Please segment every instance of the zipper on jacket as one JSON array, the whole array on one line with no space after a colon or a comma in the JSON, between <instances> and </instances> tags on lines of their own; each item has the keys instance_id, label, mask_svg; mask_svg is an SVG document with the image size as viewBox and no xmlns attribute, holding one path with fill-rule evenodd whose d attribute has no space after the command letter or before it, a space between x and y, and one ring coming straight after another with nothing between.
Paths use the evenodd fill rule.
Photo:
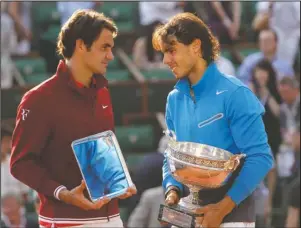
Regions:
<instances>
[{"instance_id":1,"label":"zipper on jacket","mask_svg":"<svg viewBox=\"0 0 301 228\"><path fill-rule=\"evenodd\" d=\"M194 103L195 105L196 103L196 101L194 91L191 86L190 84L190 94L192 99Z\"/></svg>"},{"instance_id":2,"label":"zipper on jacket","mask_svg":"<svg viewBox=\"0 0 301 228\"><path fill-rule=\"evenodd\" d=\"M196 100L194 91L190 83L189 85L190 91L190 95L192 99L194 104L193 107L194 105L193 109L192 120L194 121L191 121L190 131L191 136L190 136L192 140L194 137L193 138L194 134L194 130L193 132L194 126L196 121L194 117L195 117L196 107Z\"/></svg>"}]
</instances>

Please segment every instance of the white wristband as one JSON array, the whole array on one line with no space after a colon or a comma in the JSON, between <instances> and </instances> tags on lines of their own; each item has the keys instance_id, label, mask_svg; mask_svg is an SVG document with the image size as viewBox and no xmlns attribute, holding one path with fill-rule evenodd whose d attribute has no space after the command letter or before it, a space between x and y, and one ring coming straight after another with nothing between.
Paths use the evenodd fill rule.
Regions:
<instances>
[{"instance_id":1,"label":"white wristband","mask_svg":"<svg viewBox=\"0 0 301 228\"><path fill-rule=\"evenodd\" d=\"M68 189L64 186L63 185L59 186L55 189L54 193L54 197L59 200L60 200L59 197L59 192L64 189Z\"/></svg>"}]
</instances>

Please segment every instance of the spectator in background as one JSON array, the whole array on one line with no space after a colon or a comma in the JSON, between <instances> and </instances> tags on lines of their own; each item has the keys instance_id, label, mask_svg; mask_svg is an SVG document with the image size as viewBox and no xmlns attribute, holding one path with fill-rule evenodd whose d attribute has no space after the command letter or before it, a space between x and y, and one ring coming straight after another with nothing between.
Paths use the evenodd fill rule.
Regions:
<instances>
[{"instance_id":1,"label":"spectator in background","mask_svg":"<svg viewBox=\"0 0 301 228\"><path fill-rule=\"evenodd\" d=\"M276 157L282 140L281 136L280 123L280 110L281 98L277 88L277 83L276 74L271 63L267 60L263 59L257 63L252 73L250 88L257 96L264 106L266 111L263 117L263 119L268 137L268 141L275 158ZM266 221L270 214L272 207L274 193L276 184L277 174L275 167L269 173L267 177L268 182L269 196L268 201L265 206L264 214Z\"/></svg>"},{"instance_id":2,"label":"spectator in background","mask_svg":"<svg viewBox=\"0 0 301 228\"><path fill-rule=\"evenodd\" d=\"M25 200L27 200L28 192L29 192L29 188L25 185L12 176L10 172L10 167L9 163L11 150L12 136L12 131L11 131L6 127L2 126L1 129L1 197L9 193L19 195Z\"/></svg>"},{"instance_id":3,"label":"spectator in background","mask_svg":"<svg viewBox=\"0 0 301 228\"><path fill-rule=\"evenodd\" d=\"M162 61L162 57L161 53L158 52L153 50L151 51L154 51L154 58L150 61L148 58L147 52L148 48L147 45L147 40L148 38L144 36L137 39L133 47L133 60L134 62L138 67L139 68L143 70L156 69L160 68L163 69L168 69L168 68ZM221 55L217 61L217 66L221 71L222 72L229 75L235 75L235 68L232 62L226 58L222 56Z\"/></svg>"},{"instance_id":4,"label":"spectator in background","mask_svg":"<svg viewBox=\"0 0 301 228\"><path fill-rule=\"evenodd\" d=\"M207 2L203 1L187 1L186 3L185 1L184 12L189 12L196 15L197 16L201 19L206 22L208 22L208 16L206 6Z\"/></svg>"},{"instance_id":5,"label":"spectator in background","mask_svg":"<svg viewBox=\"0 0 301 228\"><path fill-rule=\"evenodd\" d=\"M276 72L277 80L281 80L285 76L294 77L294 71L292 67L280 57L276 55L278 38L276 33L270 29L262 30L259 35L259 46L260 52L254 53L246 57L240 67L238 68L237 77L241 80L246 84L249 84L251 79L252 71L257 63L262 59L266 59L271 62Z\"/></svg>"},{"instance_id":6,"label":"spectator in background","mask_svg":"<svg viewBox=\"0 0 301 228\"><path fill-rule=\"evenodd\" d=\"M9 15L5 10L7 6L8 2L1 2L1 88L9 88L13 86L13 63L11 59L11 56L15 47L17 44L17 36L15 30L13 29L14 25L13 21Z\"/></svg>"},{"instance_id":7,"label":"spectator in background","mask_svg":"<svg viewBox=\"0 0 301 228\"><path fill-rule=\"evenodd\" d=\"M152 42L152 35L156 26L160 24L165 23L169 20L168 19L177 14L183 12L183 8L185 4L185 2L156 2L140 1L139 4L140 23L144 28L146 39L146 49L147 61L150 62L154 62L155 60L155 52L157 52L153 49ZM162 61L162 56L161 59Z\"/></svg>"},{"instance_id":8,"label":"spectator in background","mask_svg":"<svg viewBox=\"0 0 301 228\"><path fill-rule=\"evenodd\" d=\"M126 200L126 205L130 213L132 212L139 202L142 194L148 189L160 186L162 185L162 169L164 157L164 153L167 147L168 140L165 135L160 139L158 147L157 152L151 153L145 156L142 161L138 164L136 169L134 170L132 175L132 179L136 186L137 190L137 194Z\"/></svg>"},{"instance_id":9,"label":"spectator in background","mask_svg":"<svg viewBox=\"0 0 301 228\"><path fill-rule=\"evenodd\" d=\"M13 54L21 56L26 55L30 53L31 49L31 41L32 37L31 26L31 6L32 2L28 1L15 1L13 2L9 2L8 5L8 12L14 22L15 28L17 34L18 40L18 44L16 45Z\"/></svg>"},{"instance_id":10,"label":"spectator in background","mask_svg":"<svg viewBox=\"0 0 301 228\"><path fill-rule=\"evenodd\" d=\"M300 172L297 180L293 185L293 187L290 193L290 198L287 216L286 221L286 228L297 227L295 228L299 227L300 228L300 178ZM300 152L300 126L297 134L299 138L297 139L299 144L299 154Z\"/></svg>"},{"instance_id":11,"label":"spectator in background","mask_svg":"<svg viewBox=\"0 0 301 228\"><path fill-rule=\"evenodd\" d=\"M257 2L257 14L255 18L254 29L260 30L262 26L272 28L277 34L278 38L277 49L277 56L284 60L292 67L295 61L296 55L298 51L299 42L300 38L300 1L295 1L293 2L287 1L283 2Z\"/></svg>"},{"instance_id":12,"label":"spectator in background","mask_svg":"<svg viewBox=\"0 0 301 228\"><path fill-rule=\"evenodd\" d=\"M279 91L282 98L283 102L280 107L280 118L281 130L283 141L278 154L277 159L277 167L278 174L275 192L274 202L274 207L286 207L286 204L283 204L283 196L287 190L287 187L292 181L296 176L296 153L294 153L294 135L300 121L300 96L299 83L296 79L288 77L284 77L279 83ZM272 219L272 225L276 226L285 226L285 219L275 215Z\"/></svg>"},{"instance_id":13,"label":"spectator in background","mask_svg":"<svg viewBox=\"0 0 301 228\"><path fill-rule=\"evenodd\" d=\"M37 214L38 215L39 213L41 202L37 192L35 190L33 194L33 199L35 211Z\"/></svg>"},{"instance_id":14,"label":"spectator in background","mask_svg":"<svg viewBox=\"0 0 301 228\"><path fill-rule=\"evenodd\" d=\"M217 66L219 70L223 73L228 75L235 76L235 68L232 62L228 59L222 56L219 56L219 57L216 61Z\"/></svg>"},{"instance_id":15,"label":"spectator in background","mask_svg":"<svg viewBox=\"0 0 301 228\"><path fill-rule=\"evenodd\" d=\"M279 83L279 91L283 101L283 103L280 108L280 117L281 129L284 140L284 144L291 145L292 141L292 135L295 131L297 127L298 123L300 119L300 94L299 83L296 79L288 77L284 77Z\"/></svg>"},{"instance_id":16,"label":"spectator in background","mask_svg":"<svg viewBox=\"0 0 301 228\"><path fill-rule=\"evenodd\" d=\"M259 186L255 189L254 194L255 204L255 208L256 220L255 227L258 228L266 227L267 226L269 222L267 219L267 212L270 207L270 202L269 195L270 197L269 191L264 182L261 182Z\"/></svg>"},{"instance_id":17,"label":"spectator in background","mask_svg":"<svg viewBox=\"0 0 301 228\"><path fill-rule=\"evenodd\" d=\"M286 222L286 228L300 228L300 180L298 180L296 184L293 187L291 192L290 193L290 199L289 204L287 217Z\"/></svg>"},{"instance_id":18,"label":"spectator in background","mask_svg":"<svg viewBox=\"0 0 301 228\"><path fill-rule=\"evenodd\" d=\"M26 216L26 212L21 198L20 195L11 193L7 193L7 194L1 196L1 224L1 228L14 228L12 227L21 228L39 228L39 225L36 220L30 219L30 218Z\"/></svg>"},{"instance_id":19,"label":"spectator in background","mask_svg":"<svg viewBox=\"0 0 301 228\"><path fill-rule=\"evenodd\" d=\"M279 121L281 98L277 86L276 72L274 70L271 64L268 60L263 59L257 63L254 69L253 69L250 86L251 90L255 93L261 102L264 106L266 111L263 119L266 129L268 135L269 143L274 154L274 157L277 153L281 142L280 119Z\"/></svg>"},{"instance_id":20,"label":"spectator in background","mask_svg":"<svg viewBox=\"0 0 301 228\"><path fill-rule=\"evenodd\" d=\"M221 55L220 55L216 61L217 67L222 73L233 76L237 75L235 73L235 68L233 64L230 60L225 57Z\"/></svg>"},{"instance_id":21,"label":"spectator in background","mask_svg":"<svg viewBox=\"0 0 301 228\"><path fill-rule=\"evenodd\" d=\"M148 60L147 51L147 37L143 36L144 37L139 37L135 42L134 46L133 47L133 61L139 69L144 70L156 69L160 68L163 69L167 69L166 64L165 66L162 62L162 55L158 52L155 51L154 54L154 59L151 61Z\"/></svg>"},{"instance_id":22,"label":"spectator in background","mask_svg":"<svg viewBox=\"0 0 301 228\"><path fill-rule=\"evenodd\" d=\"M293 135L292 146L295 153L295 162L293 166L292 173L292 174L294 178L297 182L293 182L293 187L291 192L290 193L290 199L287 217L286 224L286 228L293 227L298 227L300 228L300 123L298 123L297 129Z\"/></svg>"},{"instance_id":23,"label":"spectator in background","mask_svg":"<svg viewBox=\"0 0 301 228\"><path fill-rule=\"evenodd\" d=\"M267 6L266 4L267 10L265 10L265 12L259 9L262 7L256 3L257 12L253 19L252 24L252 28L255 32L259 32L262 30L269 29L270 27L269 23L269 19L270 17L272 12L271 11L273 2L269 2Z\"/></svg>"},{"instance_id":24,"label":"spectator in background","mask_svg":"<svg viewBox=\"0 0 301 228\"><path fill-rule=\"evenodd\" d=\"M103 3L98 1L92 2L93 1L77 2L73 2L59 1L61 2L57 2L57 10L59 11L61 18L61 25L63 26L65 23L71 16L76 10L85 9L96 9Z\"/></svg>"},{"instance_id":25,"label":"spectator in background","mask_svg":"<svg viewBox=\"0 0 301 228\"><path fill-rule=\"evenodd\" d=\"M299 175L300 177L300 124L299 122L296 130L293 135L292 146L295 153L295 162L293 166L292 171L293 175L297 176Z\"/></svg>"},{"instance_id":26,"label":"spectator in background","mask_svg":"<svg viewBox=\"0 0 301 228\"><path fill-rule=\"evenodd\" d=\"M229 45L232 58L236 63L241 64L243 59L235 46L239 38L239 34L241 14L241 3L238 1L229 2L223 1L222 2L218 1L207 2L207 11L208 23L211 28L213 33L217 36L219 40L221 45Z\"/></svg>"},{"instance_id":27,"label":"spectator in background","mask_svg":"<svg viewBox=\"0 0 301 228\"><path fill-rule=\"evenodd\" d=\"M164 204L164 191L162 186L160 186L153 188L149 189L142 193L142 195L139 203L131 215L128 222L127 227L131 228L142 227L148 228L151 227L162 227L162 226L158 220L158 216L160 209L160 204Z\"/></svg>"}]
</instances>

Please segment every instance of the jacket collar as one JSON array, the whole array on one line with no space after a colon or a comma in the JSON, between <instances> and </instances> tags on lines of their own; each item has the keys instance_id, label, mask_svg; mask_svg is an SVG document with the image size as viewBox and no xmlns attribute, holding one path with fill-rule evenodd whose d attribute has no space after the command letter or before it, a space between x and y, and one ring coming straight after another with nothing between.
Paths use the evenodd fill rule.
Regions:
<instances>
[{"instance_id":1,"label":"jacket collar","mask_svg":"<svg viewBox=\"0 0 301 228\"><path fill-rule=\"evenodd\" d=\"M211 62L205 71L203 76L202 77L196 84L191 86L193 90L196 97L197 98L201 97L204 93L205 94L213 88L213 86L216 82L217 77L220 73L218 70L215 62ZM190 96L190 83L187 76L186 78L181 79L176 83L175 88L189 96Z\"/></svg>"},{"instance_id":2,"label":"jacket collar","mask_svg":"<svg viewBox=\"0 0 301 228\"><path fill-rule=\"evenodd\" d=\"M108 80L102 75L97 74L93 75L93 85L89 88L83 87L79 87L73 77L70 70L67 66L65 62L61 59L60 61L57 68L56 75L58 78L65 82L67 86L73 90L85 96L89 96L93 95L100 89L108 86Z\"/></svg>"}]
</instances>

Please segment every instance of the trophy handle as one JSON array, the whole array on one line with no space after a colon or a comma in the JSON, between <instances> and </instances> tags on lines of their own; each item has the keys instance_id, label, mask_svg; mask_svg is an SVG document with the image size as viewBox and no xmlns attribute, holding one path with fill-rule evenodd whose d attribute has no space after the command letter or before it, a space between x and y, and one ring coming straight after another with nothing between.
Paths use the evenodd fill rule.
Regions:
<instances>
[{"instance_id":1,"label":"trophy handle","mask_svg":"<svg viewBox=\"0 0 301 228\"><path fill-rule=\"evenodd\" d=\"M171 141L176 141L176 135L174 131L168 129L162 132L168 137L167 138Z\"/></svg>"},{"instance_id":2,"label":"trophy handle","mask_svg":"<svg viewBox=\"0 0 301 228\"><path fill-rule=\"evenodd\" d=\"M240 163L240 159L246 156L245 154L237 154L239 155L235 155L230 158L224 165L224 169L227 171L231 171L232 172L236 170Z\"/></svg>"}]
</instances>

